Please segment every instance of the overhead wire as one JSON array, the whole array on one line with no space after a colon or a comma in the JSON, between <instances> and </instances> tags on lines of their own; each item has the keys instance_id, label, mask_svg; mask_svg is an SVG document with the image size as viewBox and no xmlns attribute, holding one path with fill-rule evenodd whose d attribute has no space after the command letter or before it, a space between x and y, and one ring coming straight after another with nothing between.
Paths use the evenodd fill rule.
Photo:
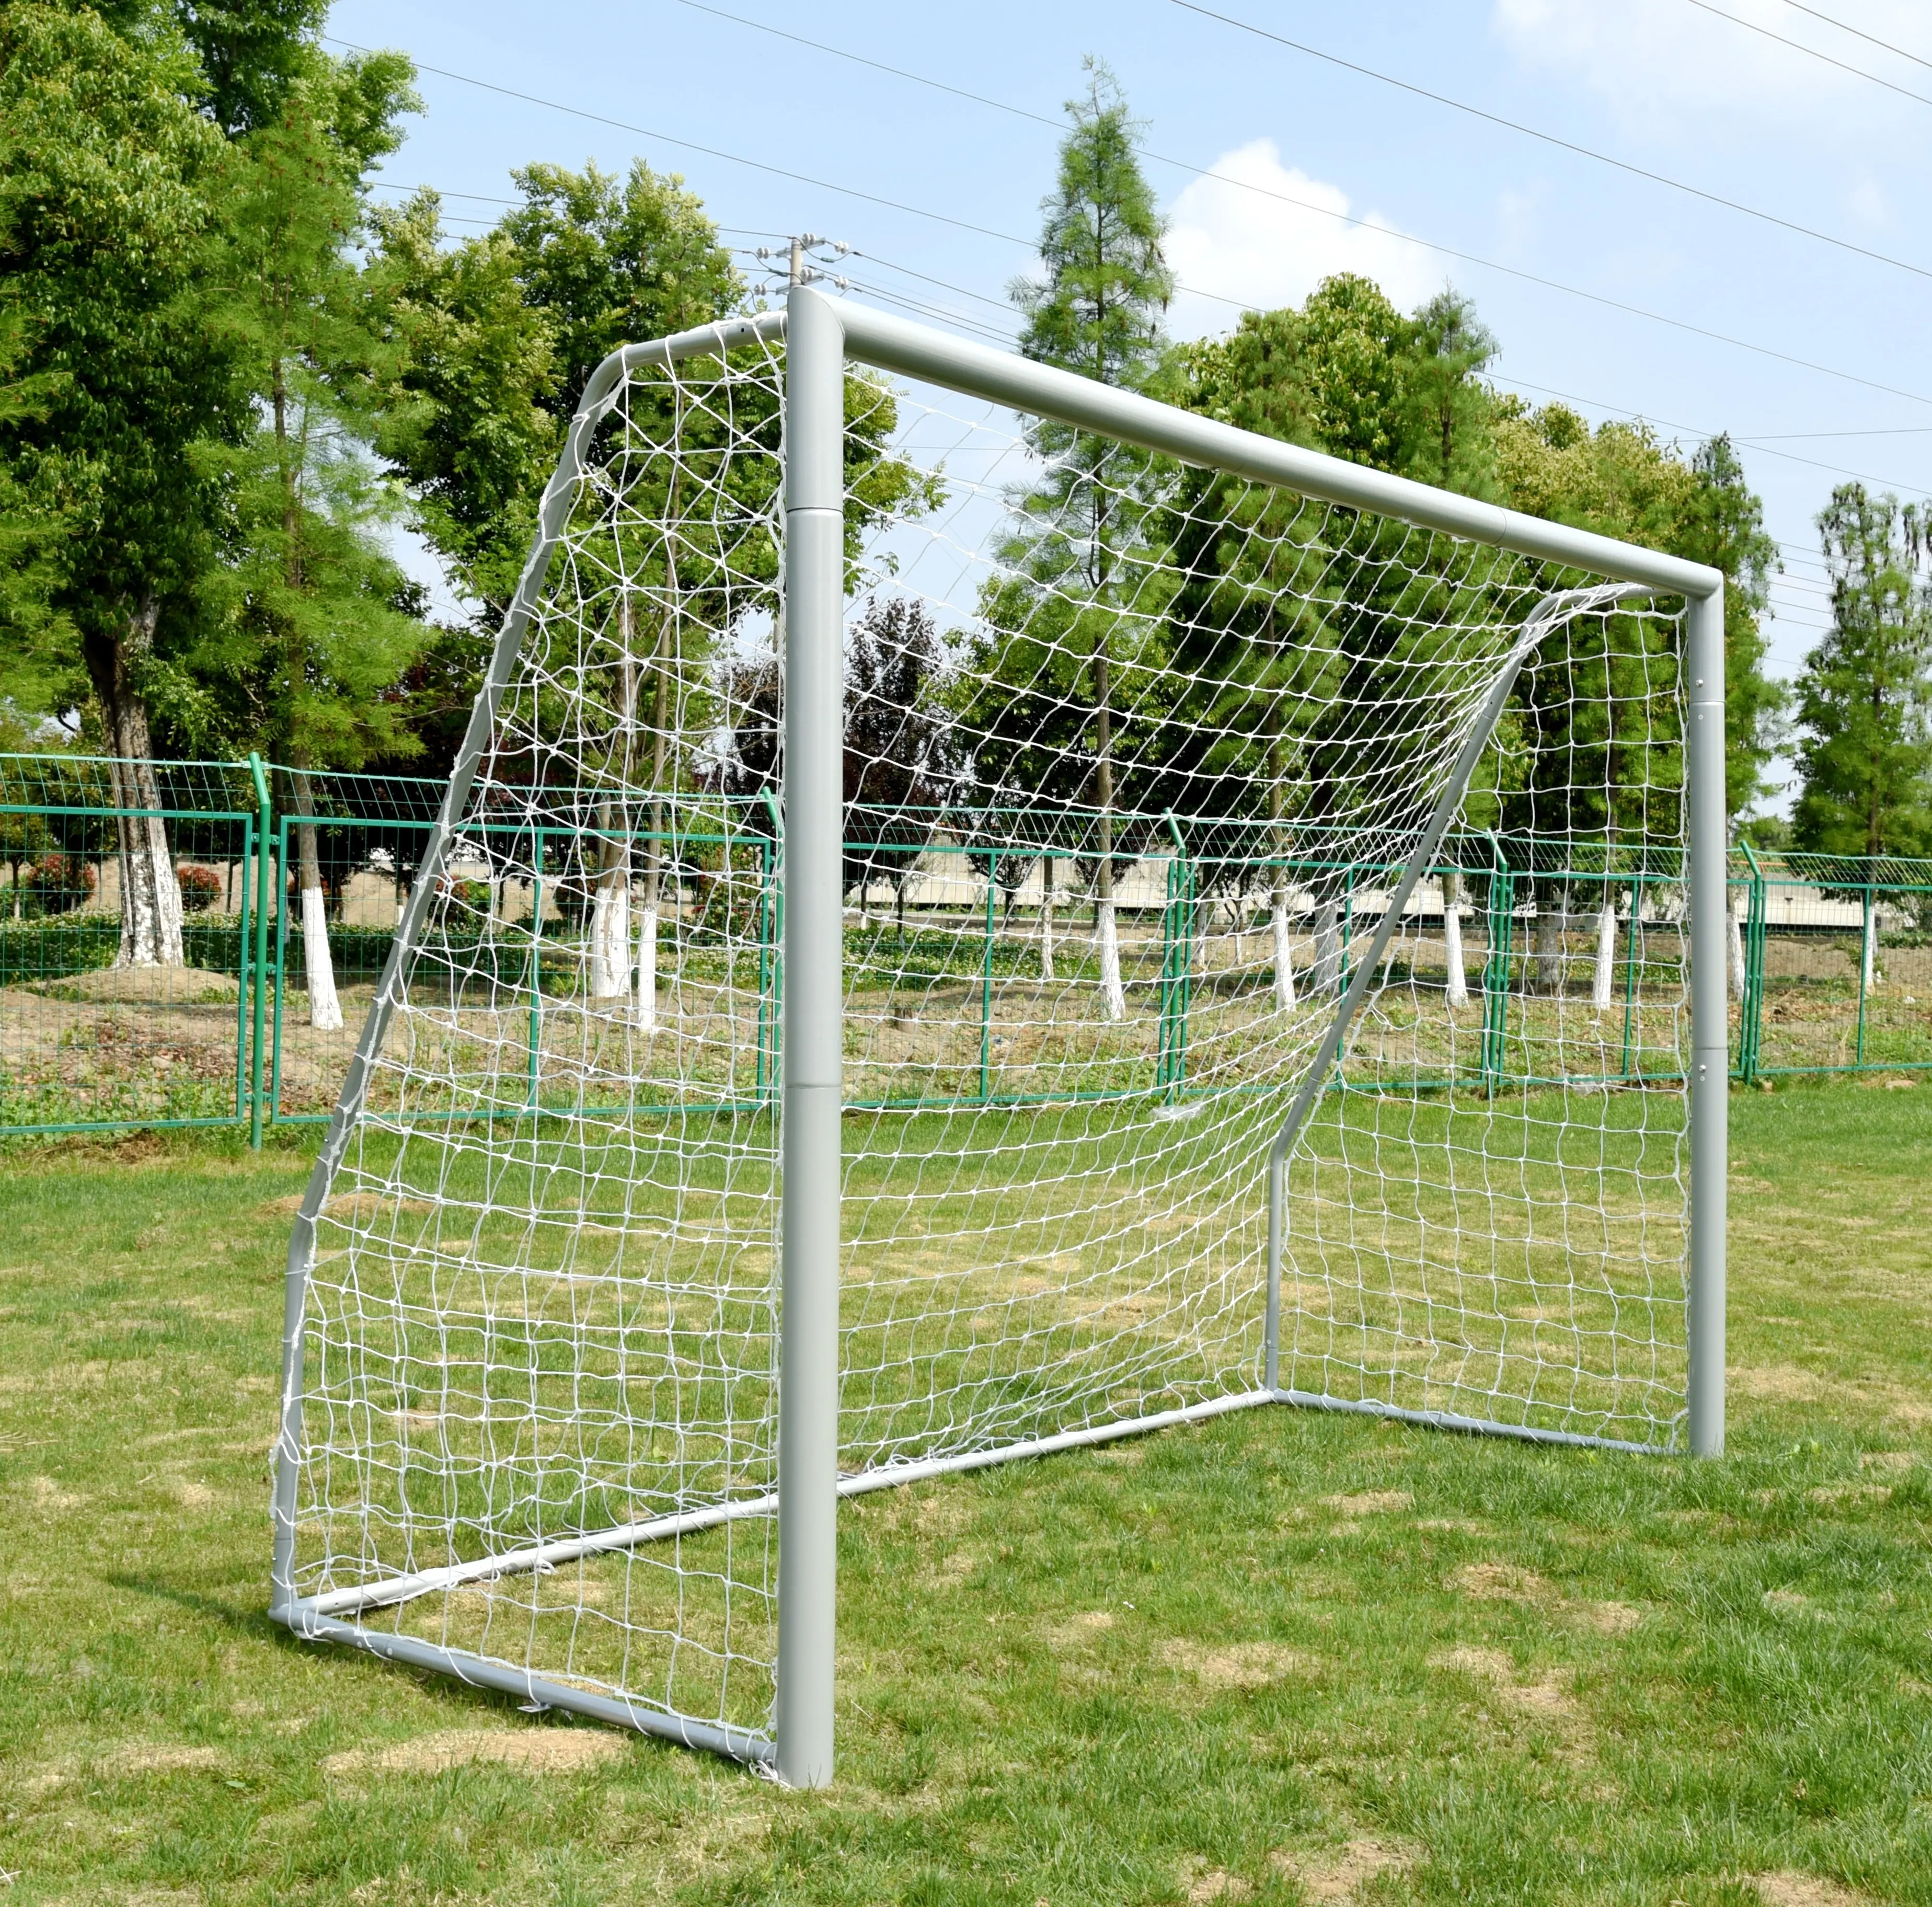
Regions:
<instances>
[{"instance_id":1,"label":"overhead wire","mask_svg":"<svg viewBox=\"0 0 1932 1907\"><path fill-rule=\"evenodd\" d=\"M1817 19L1840 31L1862 40L1919 66L1932 70L1932 61L1874 36L1798 0L1784 0L1784 4L1792 10Z\"/></svg>"},{"instance_id":2,"label":"overhead wire","mask_svg":"<svg viewBox=\"0 0 1932 1907\"><path fill-rule=\"evenodd\" d=\"M1352 226L1372 229L1450 259L1770 360L1916 403L1932 406L1930 396L1726 334L1407 233L1325 206L1190 166L1184 169L1229 184L1243 186ZM949 214L824 180L551 100L418 61L418 70L764 173L1034 250L1034 241ZM1251 301L1188 285L1178 288L1238 310L1254 308ZM328 43L362 52L369 49L332 35ZM838 49L824 48L838 57L854 58Z\"/></svg>"},{"instance_id":3,"label":"overhead wire","mask_svg":"<svg viewBox=\"0 0 1932 1907\"><path fill-rule=\"evenodd\" d=\"M1730 13L1706 0L1685 0L1685 3L1742 29L1746 30L1915 102L1932 106L1932 98L1834 57L1762 25Z\"/></svg>"},{"instance_id":4,"label":"overhead wire","mask_svg":"<svg viewBox=\"0 0 1932 1907\"><path fill-rule=\"evenodd\" d=\"M1168 0L1170 4L1312 58L1592 161L1804 237L1919 277L1932 279L1932 267L1918 265L1661 173L1381 71L1200 4L1198 0ZM1706 0L1690 0L1690 4L1704 5Z\"/></svg>"}]
</instances>

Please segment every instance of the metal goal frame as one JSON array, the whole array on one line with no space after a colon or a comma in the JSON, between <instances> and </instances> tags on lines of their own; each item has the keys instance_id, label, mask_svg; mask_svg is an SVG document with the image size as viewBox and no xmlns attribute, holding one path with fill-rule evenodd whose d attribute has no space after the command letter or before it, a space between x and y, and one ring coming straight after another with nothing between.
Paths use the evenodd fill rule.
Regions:
<instances>
[{"instance_id":1,"label":"metal goal frame","mask_svg":"<svg viewBox=\"0 0 1932 1907\"><path fill-rule=\"evenodd\" d=\"M1524 658L1565 616L1652 592L1684 598L1690 1021L1688 1434L1694 1455L1718 1456L1724 1448L1727 1051L1724 577L1714 568L1503 508L1265 437L796 285L784 308L620 349L591 376L541 505L538 534L501 630L338 1102L295 1222L287 1258L280 1411L273 1504L272 1617L304 1639L340 1642L520 1696L769 1767L788 1786L820 1787L832 1779L837 1507L840 1497L1277 1402L1366 1411L1454 1428L1568 1443L1609 1441L1281 1389L1278 1357L1286 1162L1409 895L1451 819ZM1256 1390L999 1448L838 1475L842 955L841 865L844 382L848 360L1304 496L1594 573L1604 585L1553 593L1534 610L1496 681L1267 1158L1269 1220L1264 1382ZM307 1599L296 1594L297 1490L302 1460L304 1315L320 1215L364 1103L369 1080L550 565L579 491L594 435L632 371L783 340L784 517L783 1045L778 1488L774 1494ZM425 1592L650 1541L748 1515L776 1513L778 1539L776 1726L770 1737L627 1703L481 1657L339 1619Z\"/></svg>"}]
</instances>

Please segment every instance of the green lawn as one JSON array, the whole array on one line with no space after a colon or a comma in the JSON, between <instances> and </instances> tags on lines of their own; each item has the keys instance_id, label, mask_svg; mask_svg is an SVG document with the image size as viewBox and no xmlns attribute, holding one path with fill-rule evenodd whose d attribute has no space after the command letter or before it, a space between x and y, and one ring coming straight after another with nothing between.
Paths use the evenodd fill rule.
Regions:
<instances>
[{"instance_id":1,"label":"green lawn","mask_svg":"<svg viewBox=\"0 0 1932 1907\"><path fill-rule=\"evenodd\" d=\"M1734 1102L1732 1456L1721 1465L1537 1450L1282 1410L848 1504L844 1519L841 1783L826 1796L790 1795L738 1769L289 1639L265 1620L267 1481L288 1199L306 1177L308 1136L256 1159L218 1137L6 1147L0 1166L0 1891L23 1902L824 1902L1550 1901L1841 1907L1847 1901L1932 1901L1932 1087L1894 1092L1875 1081L1740 1094Z\"/></svg>"}]
</instances>

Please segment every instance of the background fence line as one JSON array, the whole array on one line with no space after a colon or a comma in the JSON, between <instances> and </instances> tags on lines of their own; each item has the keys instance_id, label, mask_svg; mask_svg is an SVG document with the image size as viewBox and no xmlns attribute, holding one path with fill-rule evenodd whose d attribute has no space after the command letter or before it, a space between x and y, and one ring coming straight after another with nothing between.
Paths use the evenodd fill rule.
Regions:
<instances>
[{"instance_id":1,"label":"background fence line","mask_svg":"<svg viewBox=\"0 0 1932 1907\"><path fill-rule=\"evenodd\" d=\"M442 784L424 779L307 771L313 821L292 811L290 769L256 761L154 763L185 907L181 966L117 966L121 946L114 764L98 757L0 755L0 1135L164 1126L298 1125L327 1119ZM1418 1040L1406 1063L1358 1039L1337 1064L1335 1087L1382 1092L1634 1087L1680 1076L1681 1012L1646 974L1646 947L1681 945L1685 905L1676 851L1472 835L1448 841L1387 953L1382 1000L1466 1015L1474 1063L1431 1068ZM999 1089L994 997L1001 979L1036 970L1054 928L1063 974L1092 960L1076 912L1091 901L1090 819L1078 812L958 808L854 811L848 819L847 986L962 989L956 1010L977 1015L976 1061L944 1091L880 1106L1027 1103L1031 1094ZM1767 852L1741 844L1731 855L1732 1075L1747 1084L1809 1072L1914 1074L1932 1068L1932 860ZM1330 970L1304 911L1303 991L1340 991L1379 916L1387 869L1353 859L1347 831L1301 832L1286 853L1268 823L1222 817L1118 815L1116 898L1132 931L1130 980L1150 1033L1143 1057L1094 1084L1096 1098L1246 1090L1238 1079L1190 1078L1191 1021L1231 988L1268 985L1264 910L1272 877L1341 868L1346 882ZM475 825L446 877L465 893L466 961L496 1001L528 1009L530 1092L519 1116L592 1111L544 1096L544 1004L582 993L590 881L579 826L500 827ZM718 909L748 908L758 951L754 1050L721 1085L712 1111L761 1114L772 1105L778 1072L778 841L772 804L695 793L674 799L662 840L670 898L664 982L712 959ZM329 904L328 953L346 1009L340 1032L308 1026L302 910L289 889L300 827L312 825ZM1604 1066L1588 1077L1540 1075L1535 1057L1551 1014L1580 1012L1584 973L1592 973ZM1444 874L1454 874L1470 1006L1450 1009Z\"/></svg>"}]
</instances>

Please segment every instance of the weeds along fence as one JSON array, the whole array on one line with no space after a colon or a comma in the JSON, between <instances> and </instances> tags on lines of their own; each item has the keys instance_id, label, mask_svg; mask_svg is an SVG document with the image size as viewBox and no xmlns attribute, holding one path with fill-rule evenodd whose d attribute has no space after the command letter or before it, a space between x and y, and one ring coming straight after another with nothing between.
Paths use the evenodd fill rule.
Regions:
<instances>
[{"instance_id":1,"label":"weeds along fence","mask_svg":"<svg viewBox=\"0 0 1932 1907\"><path fill-rule=\"evenodd\" d=\"M54 754L0 757L0 1134L191 1126L265 1126L326 1120L336 1099L442 791L440 783L228 762L128 763ZM1110 817L1127 1020L1106 1022L1090 929L1098 851L1063 817L1037 838L1011 813L856 809L848 817L846 965L849 1017L869 1030L850 1045L848 1104L882 1108L1241 1092L1244 1024L1343 989L1382 913L1394 870L1360 858L1346 832L1302 830L1286 844L1265 824L1162 815ZM1690 1039L1682 979L1688 942L1682 868L1671 852L1466 832L1449 838L1387 946L1379 984L1336 1065L1338 1090L1406 1093L1627 1089L1682 1079ZM1801 1072L1911 1072L1932 1066L1932 862L1739 850L1730 866L1733 1075L1747 1082ZM509 1119L614 1109L583 1104L580 1015L547 1026L544 1003L596 991L597 888L614 840L531 822L526 809L513 826L474 825L445 875L431 929L449 955L447 1037L482 1048L514 1039L525 1057ZM657 835L627 830L618 852L657 861L664 895L654 964L658 1015L705 1051L683 1102L632 1111L758 1114L774 1102L781 1060L778 816L769 799L689 795L664 804ZM134 964L124 947L120 849L131 820L163 823L182 895L180 960ZM1028 979L1091 982L1093 1024L1043 1030L1026 1012ZM342 1024L316 1024L317 922ZM305 925L304 869L322 896Z\"/></svg>"}]
</instances>

